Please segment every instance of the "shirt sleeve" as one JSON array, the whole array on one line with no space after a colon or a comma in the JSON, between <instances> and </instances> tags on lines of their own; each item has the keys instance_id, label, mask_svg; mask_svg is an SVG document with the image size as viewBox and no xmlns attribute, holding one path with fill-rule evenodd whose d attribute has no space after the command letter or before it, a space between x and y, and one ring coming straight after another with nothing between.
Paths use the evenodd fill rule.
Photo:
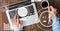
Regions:
<instances>
[{"instance_id":1,"label":"shirt sleeve","mask_svg":"<svg viewBox=\"0 0 60 31\"><path fill-rule=\"evenodd\" d=\"M14 29L14 31L24 31L19 29L18 29Z\"/></svg>"},{"instance_id":2,"label":"shirt sleeve","mask_svg":"<svg viewBox=\"0 0 60 31\"><path fill-rule=\"evenodd\" d=\"M13 30L16 31L22 31L20 30Z\"/></svg>"},{"instance_id":3,"label":"shirt sleeve","mask_svg":"<svg viewBox=\"0 0 60 31\"><path fill-rule=\"evenodd\" d=\"M59 19L57 17L53 17L52 20L53 24L52 22L52 30L55 31L60 31L60 26Z\"/></svg>"}]
</instances>

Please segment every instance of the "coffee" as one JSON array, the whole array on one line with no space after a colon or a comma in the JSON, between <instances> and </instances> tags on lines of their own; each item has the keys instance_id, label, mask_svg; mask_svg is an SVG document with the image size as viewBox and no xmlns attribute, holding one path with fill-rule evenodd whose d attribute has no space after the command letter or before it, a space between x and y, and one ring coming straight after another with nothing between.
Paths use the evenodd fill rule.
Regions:
<instances>
[{"instance_id":1,"label":"coffee","mask_svg":"<svg viewBox=\"0 0 60 31\"><path fill-rule=\"evenodd\" d=\"M41 7L43 8L47 8L48 6L48 2L47 1L43 1L42 3L41 1Z\"/></svg>"}]
</instances>

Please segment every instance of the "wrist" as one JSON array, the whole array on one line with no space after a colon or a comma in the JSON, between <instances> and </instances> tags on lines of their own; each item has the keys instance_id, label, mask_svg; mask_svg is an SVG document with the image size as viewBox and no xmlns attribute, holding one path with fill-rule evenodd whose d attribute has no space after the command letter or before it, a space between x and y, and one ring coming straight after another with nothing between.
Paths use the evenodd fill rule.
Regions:
<instances>
[{"instance_id":1,"label":"wrist","mask_svg":"<svg viewBox=\"0 0 60 31\"><path fill-rule=\"evenodd\" d=\"M13 30L23 30L23 26L20 24L19 23L19 27L18 27Z\"/></svg>"},{"instance_id":2,"label":"wrist","mask_svg":"<svg viewBox=\"0 0 60 31\"><path fill-rule=\"evenodd\" d=\"M54 15L53 13L52 18L56 17L55 13Z\"/></svg>"}]
</instances>

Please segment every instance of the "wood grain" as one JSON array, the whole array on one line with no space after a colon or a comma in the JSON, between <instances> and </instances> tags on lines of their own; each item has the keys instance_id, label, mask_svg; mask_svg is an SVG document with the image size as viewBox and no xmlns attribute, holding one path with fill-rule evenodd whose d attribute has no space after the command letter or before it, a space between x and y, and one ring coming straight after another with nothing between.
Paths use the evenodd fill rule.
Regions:
<instances>
[{"instance_id":1,"label":"wood grain","mask_svg":"<svg viewBox=\"0 0 60 31\"><path fill-rule=\"evenodd\" d=\"M2 30L2 25L3 23L6 23L6 24L9 23L4 9L0 9L0 29ZM24 30L23 31L46 31L39 28L37 25L39 25L39 23L28 26L23 27ZM0 8L1 6L5 6L6 5L12 4L23 0L3 0L3 2L0 3L1 5L0 5ZM60 1L57 0L54 2L54 0L49 0L49 2L51 2L52 5L54 5L54 4L56 5L56 8L58 6L59 9L60 4L59 5L56 5L57 3L55 4L55 2L57 2L60 3ZM36 3L37 11L39 11L40 10L40 3ZM52 30L49 30L52 31ZM51 29L53 29L51 28ZM52 3L53 3L53 4Z\"/></svg>"}]
</instances>

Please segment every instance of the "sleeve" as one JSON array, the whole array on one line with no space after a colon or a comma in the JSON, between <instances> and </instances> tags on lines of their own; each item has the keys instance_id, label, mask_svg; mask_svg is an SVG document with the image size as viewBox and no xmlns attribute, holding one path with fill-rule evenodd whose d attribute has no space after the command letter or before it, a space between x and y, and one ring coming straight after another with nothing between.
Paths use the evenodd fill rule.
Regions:
<instances>
[{"instance_id":1,"label":"sleeve","mask_svg":"<svg viewBox=\"0 0 60 31\"><path fill-rule=\"evenodd\" d=\"M13 30L16 31L22 31L20 30Z\"/></svg>"},{"instance_id":2,"label":"sleeve","mask_svg":"<svg viewBox=\"0 0 60 31\"><path fill-rule=\"evenodd\" d=\"M13 30L16 31L23 31L21 30Z\"/></svg>"},{"instance_id":3,"label":"sleeve","mask_svg":"<svg viewBox=\"0 0 60 31\"><path fill-rule=\"evenodd\" d=\"M55 31L60 31L60 26L59 19L57 17L53 17L52 20L53 24L52 22L52 30Z\"/></svg>"}]
</instances>

